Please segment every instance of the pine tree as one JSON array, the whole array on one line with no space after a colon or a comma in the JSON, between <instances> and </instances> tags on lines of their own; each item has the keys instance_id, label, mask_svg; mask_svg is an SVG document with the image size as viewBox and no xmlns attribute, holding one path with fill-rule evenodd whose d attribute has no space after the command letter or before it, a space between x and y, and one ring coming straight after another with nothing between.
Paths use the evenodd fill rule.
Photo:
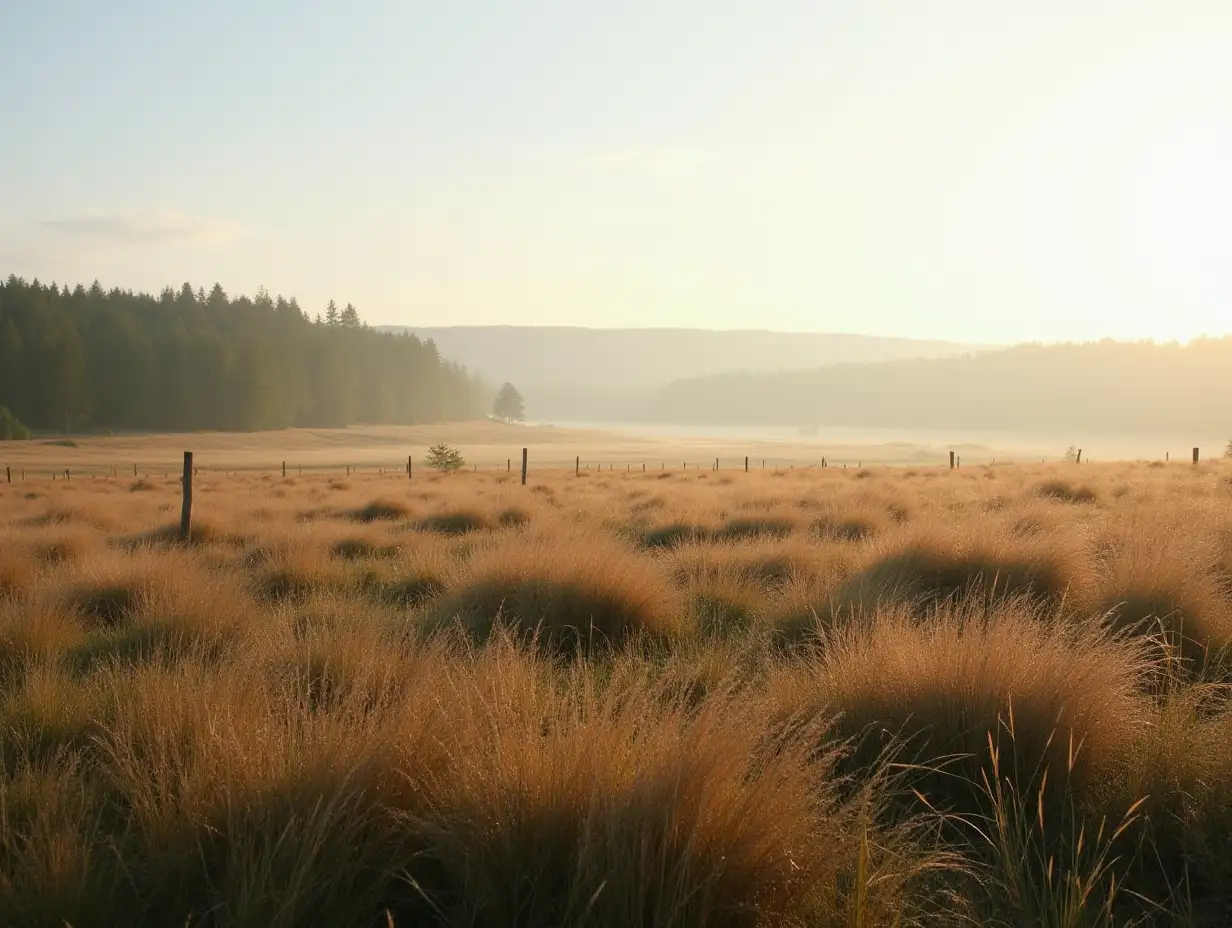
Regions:
<instances>
[{"instance_id":1,"label":"pine tree","mask_svg":"<svg viewBox=\"0 0 1232 928\"><path fill-rule=\"evenodd\" d=\"M464 467L466 463L460 451L441 443L430 448L426 457L427 466L440 472L446 473L458 470Z\"/></svg>"},{"instance_id":2,"label":"pine tree","mask_svg":"<svg viewBox=\"0 0 1232 928\"><path fill-rule=\"evenodd\" d=\"M493 411L494 416L507 422L524 420L524 401L519 391L511 383L504 383L494 402Z\"/></svg>"},{"instance_id":3,"label":"pine tree","mask_svg":"<svg viewBox=\"0 0 1232 928\"><path fill-rule=\"evenodd\" d=\"M331 328L335 328L339 326L340 316L335 302L332 298L327 305L325 317L327 326Z\"/></svg>"},{"instance_id":4,"label":"pine tree","mask_svg":"<svg viewBox=\"0 0 1232 928\"><path fill-rule=\"evenodd\" d=\"M361 322L357 311L353 304L348 303L341 313L339 320L339 325L345 328L356 329L361 327Z\"/></svg>"}]
</instances>

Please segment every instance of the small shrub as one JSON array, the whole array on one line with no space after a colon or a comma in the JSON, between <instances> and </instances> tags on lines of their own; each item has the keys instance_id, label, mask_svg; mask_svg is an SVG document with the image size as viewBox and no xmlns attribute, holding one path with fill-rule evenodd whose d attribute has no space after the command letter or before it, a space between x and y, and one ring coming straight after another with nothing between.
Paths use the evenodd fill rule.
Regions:
<instances>
[{"instance_id":1,"label":"small shrub","mask_svg":"<svg viewBox=\"0 0 1232 928\"><path fill-rule=\"evenodd\" d=\"M441 473L450 473L461 469L466 465L466 461L459 450L443 444L437 444L429 449L426 459L427 466Z\"/></svg>"}]
</instances>

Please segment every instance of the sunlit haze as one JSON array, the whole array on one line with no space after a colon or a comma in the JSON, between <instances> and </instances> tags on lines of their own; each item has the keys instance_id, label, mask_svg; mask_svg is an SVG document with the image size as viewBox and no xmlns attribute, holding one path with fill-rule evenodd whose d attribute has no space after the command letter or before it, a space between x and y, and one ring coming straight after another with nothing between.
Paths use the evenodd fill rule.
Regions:
<instances>
[{"instance_id":1,"label":"sunlit haze","mask_svg":"<svg viewBox=\"0 0 1232 928\"><path fill-rule=\"evenodd\" d=\"M317 312L329 298L353 302L370 324L675 326L867 333L992 343L1110 337L1180 339L1232 330L1232 4L1219 0L1135 2L732 2L357 2L337 4L219 0L207 4L18 0L0 5L0 274L155 290L184 281L252 294L261 284Z\"/></svg>"}]
</instances>

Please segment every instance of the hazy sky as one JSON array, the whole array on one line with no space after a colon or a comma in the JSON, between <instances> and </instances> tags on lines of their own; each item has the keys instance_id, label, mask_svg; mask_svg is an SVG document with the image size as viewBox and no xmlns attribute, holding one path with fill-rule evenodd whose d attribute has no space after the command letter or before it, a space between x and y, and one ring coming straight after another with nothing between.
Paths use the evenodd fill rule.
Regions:
<instances>
[{"instance_id":1,"label":"hazy sky","mask_svg":"<svg viewBox=\"0 0 1232 928\"><path fill-rule=\"evenodd\" d=\"M0 0L0 273L155 290L187 280L251 294L260 284L318 310L328 298L354 302L369 323L667 325L861 332L993 342L1121 337L1181 338L1232 331L1232 0L898 0L644 0L552 2L225 0L189 4L149 0Z\"/></svg>"}]
</instances>

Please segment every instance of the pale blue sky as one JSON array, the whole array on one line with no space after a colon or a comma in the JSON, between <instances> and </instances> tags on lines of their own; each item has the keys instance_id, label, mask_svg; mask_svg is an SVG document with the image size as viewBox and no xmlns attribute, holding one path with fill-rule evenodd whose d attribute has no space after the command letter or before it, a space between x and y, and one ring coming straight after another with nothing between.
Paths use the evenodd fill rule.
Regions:
<instances>
[{"instance_id":1,"label":"pale blue sky","mask_svg":"<svg viewBox=\"0 0 1232 928\"><path fill-rule=\"evenodd\" d=\"M317 309L329 298L354 302L370 323L668 325L860 332L995 342L1120 337L1184 338L1232 331L1232 4L1223 0L898 0L451 2L224 0L198 4L143 1L0 0L0 273L156 290L185 280L250 293L262 284Z\"/></svg>"}]
</instances>

